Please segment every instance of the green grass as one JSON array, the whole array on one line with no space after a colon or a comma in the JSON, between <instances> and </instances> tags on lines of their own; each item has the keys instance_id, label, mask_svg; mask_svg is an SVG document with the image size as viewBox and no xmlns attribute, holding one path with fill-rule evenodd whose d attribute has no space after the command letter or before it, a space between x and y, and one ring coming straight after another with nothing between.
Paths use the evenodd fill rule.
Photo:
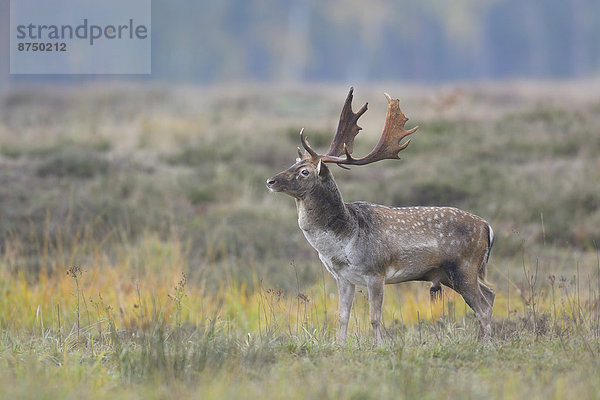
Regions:
<instances>
[{"instance_id":1,"label":"green grass","mask_svg":"<svg viewBox=\"0 0 600 400\"><path fill-rule=\"evenodd\" d=\"M18 382L4 380L5 395L10 397L45 398L88 396L93 393L94 398L125 397L162 398L174 395L208 398L405 398L445 398L450 397L473 398L534 398L538 399L593 398L600 385L594 360L579 353L572 354L581 364L574 368L574 360L564 354L556 360L559 344L551 342L520 343L527 351L527 358L513 345L499 345L491 349L464 342L441 342L435 345L410 345L406 348L398 346L375 350L352 346L346 349L324 347L297 350L294 344L251 344L239 346L207 340L190 335L191 344L183 348L173 348L156 338L159 344L143 343L137 351L122 351L120 358L110 354L103 362L85 357L59 358L60 366L53 358L41 362L29 354L23 354L21 363L26 371L17 374ZM23 378L38 381L35 388L19 385ZM579 343L569 343L575 348Z\"/></svg>"},{"instance_id":2,"label":"green grass","mask_svg":"<svg viewBox=\"0 0 600 400\"><path fill-rule=\"evenodd\" d=\"M437 88L356 88L356 108L365 101L371 102L355 144L355 155L365 155L377 141L385 113L384 90L399 98L410 123L421 127L400 160L347 170L331 167L346 201L363 200L392 205L450 205L467 209L491 221L496 237L487 275L497 291L493 343L483 345L475 340L477 325L461 298L446 290L443 303L430 304L426 283L401 284L386 288L383 317L388 339L382 349L371 346L366 293L357 292L348 346L334 345L337 294L335 286L297 226L294 200L266 192L264 181L293 162L302 126L314 147L324 151L334 131L347 88L280 89L251 87L218 89L123 86L48 87L37 90L16 90L0 99L0 383L6 398L396 398L477 398L570 399L595 398L600 390L600 265L597 248L600 241L600 147L598 103L593 92L568 90L561 92L539 83L521 91L516 83L482 87L463 87L455 104L433 108ZM66 275L68 267L81 266L82 273Z\"/></svg>"}]
</instances>

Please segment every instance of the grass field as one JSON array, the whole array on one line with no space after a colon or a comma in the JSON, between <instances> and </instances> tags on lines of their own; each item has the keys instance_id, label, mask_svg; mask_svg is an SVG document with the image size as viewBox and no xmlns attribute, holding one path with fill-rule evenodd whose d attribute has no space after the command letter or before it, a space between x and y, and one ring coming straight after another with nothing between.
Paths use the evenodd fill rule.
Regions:
<instances>
[{"instance_id":1,"label":"grass field","mask_svg":"<svg viewBox=\"0 0 600 400\"><path fill-rule=\"evenodd\" d=\"M384 304L385 346L371 346L366 290L357 292L346 347L335 346L337 289L297 226L293 199L266 191L264 181L293 162L302 126L314 147L327 148L348 88L316 86L282 88L253 86L204 88L98 84L14 90L0 98L0 387L3 398L362 398L442 398L593 399L600 393L600 103L598 82L512 83L448 87L372 86L355 88L355 107L369 100L354 154L366 154L379 137L385 114L384 90L399 98L411 125L421 126L400 161L387 161L349 171L332 169L346 201L363 200L390 205L453 205L485 217L494 228L496 239L488 267L488 279L497 291L491 344L476 341L477 322L460 297L447 288L441 302L430 303L427 283L410 283L386 287Z\"/></svg>"}]
</instances>

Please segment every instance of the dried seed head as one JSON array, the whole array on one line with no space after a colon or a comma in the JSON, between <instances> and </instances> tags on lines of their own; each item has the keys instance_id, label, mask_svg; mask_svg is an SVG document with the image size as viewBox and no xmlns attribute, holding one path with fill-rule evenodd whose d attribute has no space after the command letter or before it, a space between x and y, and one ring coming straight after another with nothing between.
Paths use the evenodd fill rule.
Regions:
<instances>
[{"instance_id":1,"label":"dried seed head","mask_svg":"<svg viewBox=\"0 0 600 400\"><path fill-rule=\"evenodd\" d=\"M309 303L310 302L310 298L307 295L303 293L299 293L296 298L305 303Z\"/></svg>"}]
</instances>

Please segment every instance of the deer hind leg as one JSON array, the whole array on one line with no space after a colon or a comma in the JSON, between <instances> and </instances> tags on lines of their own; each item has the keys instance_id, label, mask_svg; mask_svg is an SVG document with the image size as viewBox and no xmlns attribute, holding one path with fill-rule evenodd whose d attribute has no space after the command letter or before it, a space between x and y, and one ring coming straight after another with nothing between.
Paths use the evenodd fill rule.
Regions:
<instances>
[{"instance_id":1,"label":"deer hind leg","mask_svg":"<svg viewBox=\"0 0 600 400\"><path fill-rule=\"evenodd\" d=\"M384 290L384 278L375 277L367 280L367 285L369 301L370 320L373 330L374 338L376 346L381 346L383 342L382 329L381 323L382 309Z\"/></svg>"},{"instance_id":2,"label":"deer hind leg","mask_svg":"<svg viewBox=\"0 0 600 400\"><path fill-rule=\"evenodd\" d=\"M478 281L479 291L480 291L485 301L486 318L491 325L493 305L495 297L495 291L479 280Z\"/></svg>"},{"instance_id":3,"label":"deer hind leg","mask_svg":"<svg viewBox=\"0 0 600 400\"><path fill-rule=\"evenodd\" d=\"M474 312L479 322L480 327L478 337L479 339L488 340L491 338L491 324L492 306L486 299L478 285L470 285L470 287L461 289L460 293L466 302Z\"/></svg>"},{"instance_id":4,"label":"deer hind leg","mask_svg":"<svg viewBox=\"0 0 600 400\"><path fill-rule=\"evenodd\" d=\"M494 291L479 280L476 273L468 273L473 270L467 264L461 267L450 263L444 267L449 279L444 283L458 292L469 306L473 310L480 325L478 338L488 341L491 337L491 322L494 299L495 295Z\"/></svg>"}]
</instances>

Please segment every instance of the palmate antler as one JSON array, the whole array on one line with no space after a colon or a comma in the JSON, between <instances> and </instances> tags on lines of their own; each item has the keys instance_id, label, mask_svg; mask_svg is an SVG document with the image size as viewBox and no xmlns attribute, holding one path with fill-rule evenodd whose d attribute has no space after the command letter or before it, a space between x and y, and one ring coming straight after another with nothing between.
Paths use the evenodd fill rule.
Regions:
<instances>
[{"instance_id":1,"label":"palmate antler","mask_svg":"<svg viewBox=\"0 0 600 400\"><path fill-rule=\"evenodd\" d=\"M399 107L399 100L391 98L388 94L384 93L388 101L388 107L386 119L381 138L373 150L366 156L362 158L352 158L354 138L362 128L357 125L358 118L368 110L366 102L357 113L352 112L353 87L350 90L341 113L337 131L327 153L322 155L317 153L312 149L301 131L300 136L302 144L314 162L323 161L321 162L335 163L341 166L346 165L364 165L386 159L399 159L398 153L409 145L410 139L401 145L400 142L403 138L415 132L418 126L408 130L403 129L408 120Z\"/></svg>"}]
</instances>

